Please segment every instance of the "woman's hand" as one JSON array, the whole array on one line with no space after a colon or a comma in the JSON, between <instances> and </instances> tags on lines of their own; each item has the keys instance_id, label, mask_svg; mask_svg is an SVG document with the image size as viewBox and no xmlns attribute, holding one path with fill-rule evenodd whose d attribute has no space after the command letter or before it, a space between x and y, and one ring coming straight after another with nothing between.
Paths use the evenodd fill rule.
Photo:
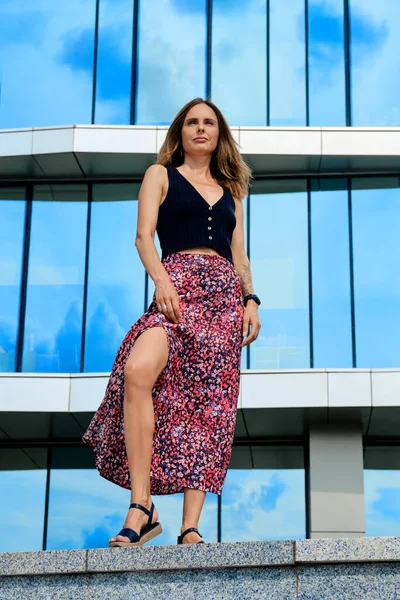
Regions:
<instances>
[{"instance_id":1,"label":"woman's hand","mask_svg":"<svg viewBox=\"0 0 400 600\"><path fill-rule=\"evenodd\" d=\"M257 338L261 325L258 314L258 306L254 300L250 299L247 304L244 310L243 321L242 335L244 338L247 334L246 340L242 342L241 347L243 347L251 343ZM248 336L249 326L251 326L251 331Z\"/></svg>"},{"instance_id":2,"label":"woman's hand","mask_svg":"<svg viewBox=\"0 0 400 600\"><path fill-rule=\"evenodd\" d=\"M182 320L179 304L179 296L174 286L170 281L166 281L157 285L155 291L155 297L157 308L161 312L171 321L176 323ZM161 307L166 304L166 308Z\"/></svg>"}]
</instances>

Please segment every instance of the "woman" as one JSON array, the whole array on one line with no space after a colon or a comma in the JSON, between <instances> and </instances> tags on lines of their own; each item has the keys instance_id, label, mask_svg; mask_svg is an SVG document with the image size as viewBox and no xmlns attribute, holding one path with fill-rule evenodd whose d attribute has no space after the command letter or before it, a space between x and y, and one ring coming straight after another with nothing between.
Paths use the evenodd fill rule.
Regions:
<instances>
[{"instance_id":1,"label":"woman","mask_svg":"<svg viewBox=\"0 0 400 600\"><path fill-rule=\"evenodd\" d=\"M249 261L244 246L242 198L247 194L251 171L242 158L224 116L211 101L196 98L183 107L172 122L158 156L158 162L147 169L139 192L137 229L135 245L145 268L155 284L153 300L149 307L128 332L117 353L104 398L82 439L94 449L97 468L102 476L131 491L131 503L122 531L108 541L110 546L140 546L163 531L151 495L184 492L183 519L178 543L203 543L197 527L207 490L221 495L231 455L239 390L241 349L256 339L261 326L258 316L259 298L253 293ZM156 229L162 250L161 261L153 242Z\"/></svg>"}]
</instances>

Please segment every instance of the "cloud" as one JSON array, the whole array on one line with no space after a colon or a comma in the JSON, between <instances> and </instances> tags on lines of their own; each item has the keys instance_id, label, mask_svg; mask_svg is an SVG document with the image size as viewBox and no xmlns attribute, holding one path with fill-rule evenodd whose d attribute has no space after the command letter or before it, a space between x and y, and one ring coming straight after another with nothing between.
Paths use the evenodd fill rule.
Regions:
<instances>
[{"instance_id":1,"label":"cloud","mask_svg":"<svg viewBox=\"0 0 400 600\"><path fill-rule=\"evenodd\" d=\"M228 470L227 478L222 495L222 529L223 541L233 541L271 539L296 539L305 537L305 511L304 470L281 470L277 471L257 469L249 470Z\"/></svg>"},{"instance_id":2,"label":"cloud","mask_svg":"<svg viewBox=\"0 0 400 600\"><path fill-rule=\"evenodd\" d=\"M19 34L3 45L1 51L7 58L1 61L0 83L1 87L0 128L43 126L47 125L51 126L90 122L92 89L92 77L86 72L61 63L57 58L63 46L63 40L79 36L79 32L90 30L94 41L95 0L72 0L67 3L55 3L51 0L41 0L41 11L29 11L30 23L28 27L21 26L22 38ZM22 15L26 15L27 2L14 2L0 7L0 22L18 22Z\"/></svg>"},{"instance_id":3,"label":"cloud","mask_svg":"<svg viewBox=\"0 0 400 600\"><path fill-rule=\"evenodd\" d=\"M259 503L262 508L268 512L277 509L277 502L282 495L286 490L288 486L279 476L278 474L274 474L271 478L271 482L269 485L261 487L261 492L259 496Z\"/></svg>"},{"instance_id":4,"label":"cloud","mask_svg":"<svg viewBox=\"0 0 400 600\"><path fill-rule=\"evenodd\" d=\"M381 488L377 491L379 495L379 499L373 503L372 508L378 513L386 518L400 519L400 489L392 488Z\"/></svg>"},{"instance_id":5,"label":"cloud","mask_svg":"<svg viewBox=\"0 0 400 600\"><path fill-rule=\"evenodd\" d=\"M85 71L91 76L93 71L94 49L94 43L93 28L86 28L88 29L65 32L61 39L63 45L56 58L61 64L67 65L73 69L78 70Z\"/></svg>"},{"instance_id":6,"label":"cloud","mask_svg":"<svg viewBox=\"0 0 400 600\"><path fill-rule=\"evenodd\" d=\"M365 469L364 474L365 510L366 514L366 535L373 536L400 535L400 492L400 470L372 469Z\"/></svg>"},{"instance_id":7,"label":"cloud","mask_svg":"<svg viewBox=\"0 0 400 600\"><path fill-rule=\"evenodd\" d=\"M41 44L43 34L48 23L48 18L44 12L37 10L24 10L13 13L0 9L0 47L14 44L32 46Z\"/></svg>"},{"instance_id":8,"label":"cloud","mask_svg":"<svg viewBox=\"0 0 400 600\"><path fill-rule=\"evenodd\" d=\"M204 14L207 9L206 0L171 0L171 6L175 9L178 14L187 13L197 13ZM213 0L213 11L225 11L229 10L229 12L236 11L243 11L243 0ZM254 3L252 0L248 0L246 4L246 10L250 10L250 5Z\"/></svg>"},{"instance_id":9,"label":"cloud","mask_svg":"<svg viewBox=\"0 0 400 600\"><path fill-rule=\"evenodd\" d=\"M61 372L75 373L80 371L80 356L81 342L82 320L82 304L76 300L69 307L62 324L55 337L55 352L58 356L59 368Z\"/></svg>"},{"instance_id":10,"label":"cloud","mask_svg":"<svg viewBox=\"0 0 400 600\"><path fill-rule=\"evenodd\" d=\"M126 332L121 327L118 316L112 311L110 306L106 301L102 301L96 307L87 327L86 341L87 355L85 359L85 371L106 371L110 370L114 361L116 352Z\"/></svg>"}]
</instances>

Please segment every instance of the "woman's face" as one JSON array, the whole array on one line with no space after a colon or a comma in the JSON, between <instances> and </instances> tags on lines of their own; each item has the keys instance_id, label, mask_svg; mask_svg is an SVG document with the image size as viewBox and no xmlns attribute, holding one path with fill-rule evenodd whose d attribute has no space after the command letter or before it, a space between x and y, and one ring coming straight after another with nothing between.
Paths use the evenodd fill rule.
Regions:
<instances>
[{"instance_id":1,"label":"woman's face","mask_svg":"<svg viewBox=\"0 0 400 600\"><path fill-rule=\"evenodd\" d=\"M189 110L184 121L181 132L182 138L182 144L185 152L195 155L204 155L211 154L218 144L219 130L218 122L216 114L207 104L202 103L196 105Z\"/></svg>"}]
</instances>

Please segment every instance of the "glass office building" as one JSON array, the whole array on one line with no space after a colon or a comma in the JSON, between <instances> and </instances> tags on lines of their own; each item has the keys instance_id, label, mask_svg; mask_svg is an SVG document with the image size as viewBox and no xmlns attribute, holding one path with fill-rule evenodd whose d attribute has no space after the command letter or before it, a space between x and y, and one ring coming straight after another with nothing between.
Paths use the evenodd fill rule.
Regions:
<instances>
[{"instance_id":1,"label":"glass office building","mask_svg":"<svg viewBox=\"0 0 400 600\"><path fill-rule=\"evenodd\" d=\"M366 528L337 527L335 531L371 535L400 535L400 119L399 90L400 6L397 0L76 0L60 3L44 0L39 5L20 0L0 6L0 485L0 551L102 547L123 525L130 493L100 478L94 466L94 455L80 440L101 397L103 385L124 335L150 304L154 289L134 245L140 182L177 110L194 97L210 98L225 114L255 175L248 196L244 198L245 242L252 269L254 289L262 301L259 311L262 328L257 340L242 351L242 390L231 464L221 498L208 493L199 528L207 541L307 538L314 532L333 532L328 527L313 525L313 464L309 429L321 425L358 429L362 464L362 501ZM180 527L182 494L154 498L165 531L152 544L175 543ZM74 409L71 398L77 385L91 406ZM69 385L66 411L56 404L63 384ZM134 135L138 146L129 148L130 134ZM302 388L298 398L294 392L300 379Z\"/></svg>"}]
</instances>

